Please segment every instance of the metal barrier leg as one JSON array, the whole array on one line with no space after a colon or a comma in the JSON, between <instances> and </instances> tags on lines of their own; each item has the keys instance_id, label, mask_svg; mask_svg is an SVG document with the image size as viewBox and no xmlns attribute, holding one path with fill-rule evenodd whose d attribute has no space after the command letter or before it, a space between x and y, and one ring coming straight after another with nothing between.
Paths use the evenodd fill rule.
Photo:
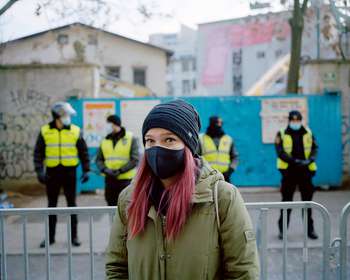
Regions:
<instances>
[{"instance_id":1,"label":"metal barrier leg","mask_svg":"<svg viewBox=\"0 0 350 280\"><path fill-rule=\"evenodd\" d=\"M307 241L308 236L307 235L308 225L307 212L307 208L302 208L303 226L303 280L306 280L307 278L307 273L308 255Z\"/></svg>"},{"instance_id":2,"label":"metal barrier leg","mask_svg":"<svg viewBox=\"0 0 350 280\"><path fill-rule=\"evenodd\" d=\"M348 239L348 230L347 228L348 220L350 213L350 203L348 203L343 209L341 215L339 230L341 240L340 255L340 279L342 280L346 280L347 278L348 269L347 258L347 251L348 243L347 245Z\"/></svg>"},{"instance_id":3,"label":"metal barrier leg","mask_svg":"<svg viewBox=\"0 0 350 280\"><path fill-rule=\"evenodd\" d=\"M51 279L50 266L50 252L49 245L50 247L49 236L49 216L45 216L45 245L46 263L46 276L47 280L49 280Z\"/></svg>"},{"instance_id":4,"label":"metal barrier leg","mask_svg":"<svg viewBox=\"0 0 350 280\"><path fill-rule=\"evenodd\" d=\"M283 210L283 280L286 280L287 278L287 209L283 209L282 212Z\"/></svg>"},{"instance_id":5,"label":"metal barrier leg","mask_svg":"<svg viewBox=\"0 0 350 280\"><path fill-rule=\"evenodd\" d=\"M1 232L1 253L1 271L2 275L1 279L6 280L7 280L7 269L6 256L5 237L5 220L4 222L5 217L4 216L0 216Z\"/></svg>"},{"instance_id":6,"label":"metal barrier leg","mask_svg":"<svg viewBox=\"0 0 350 280\"><path fill-rule=\"evenodd\" d=\"M93 217L91 214L89 217L89 239L90 247L89 245L90 253L90 279L93 280L94 278L94 259L93 242Z\"/></svg>"},{"instance_id":7,"label":"metal barrier leg","mask_svg":"<svg viewBox=\"0 0 350 280\"><path fill-rule=\"evenodd\" d=\"M27 239L27 216L23 216L22 219L22 223L23 241L24 261L24 265L25 279L28 280L29 278L28 274L29 272L29 268L28 261L29 263L28 256Z\"/></svg>"},{"instance_id":8,"label":"metal barrier leg","mask_svg":"<svg viewBox=\"0 0 350 280\"><path fill-rule=\"evenodd\" d=\"M260 212L259 223L260 228L259 241L260 254L261 272L261 280L267 280L268 278L268 273L267 269L268 265L267 241L267 217L268 209L266 208L262 208Z\"/></svg>"},{"instance_id":9,"label":"metal barrier leg","mask_svg":"<svg viewBox=\"0 0 350 280\"><path fill-rule=\"evenodd\" d=\"M71 219L71 215L68 215L67 218L67 241L68 259L68 279L71 280L72 280L72 244L71 226L72 222Z\"/></svg>"}]
</instances>

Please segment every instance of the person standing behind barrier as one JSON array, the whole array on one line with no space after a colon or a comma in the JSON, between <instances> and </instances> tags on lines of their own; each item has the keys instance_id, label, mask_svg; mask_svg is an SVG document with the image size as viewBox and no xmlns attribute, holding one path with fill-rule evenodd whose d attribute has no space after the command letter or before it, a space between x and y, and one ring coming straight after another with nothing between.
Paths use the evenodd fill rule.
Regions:
<instances>
[{"instance_id":1,"label":"person standing behind barrier","mask_svg":"<svg viewBox=\"0 0 350 280\"><path fill-rule=\"evenodd\" d=\"M96 157L96 164L100 171L105 177L105 198L108 206L117 206L118 197L121 191L130 184L131 180L136 175L136 167L138 163L139 157L138 143L136 138L132 134L131 132L125 130L125 128L121 126L121 119L116 115L112 115L107 118L107 122L110 132L102 142Z\"/></svg>"},{"instance_id":2,"label":"person standing behind barrier","mask_svg":"<svg viewBox=\"0 0 350 280\"><path fill-rule=\"evenodd\" d=\"M83 173L80 179L83 184L89 180L90 162L86 143L83 138L79 127L71 123L71 116L77 114L68 102L58 102L53 105L51 110L53 121L47 124L42 127L37 139L34 151L34 164L37 177L39 182L46 185L46 189L48 201L48 207L56 207L61 187L63 188L68 207L76 207L76 169L80 161L82 164ZM71 226L72 246L80 246L80 242L77 234L77 215L72 215ZM55 233L57 218L55 215L49 215L49 244L55 243ZM41 248L45 247L45 240L40 243Z\"/></svg>"},{"instance_id":3,"label":"person standing behind barrier","mask_svg":"<svg viewBox=\"0 0 350 280\"><path fill-rule=\"evenodd\" d=\"M316 174L317 167L315 162L318 148L315 138L310 129L302 125L302 114L298 111L291 111L288 118L289 122L288 127L278 132L275 141L275 146L278 158L277 161L277 167L282 175L281 189L282 201L293 201L293 197L297 184L301 194L302 201L311 201L314 193L314 187L312 181L312 177ZM318 237L314 229L314 223L312 217L312 209L307 209L308 233L308 237L312 239L317 239ZM278 220L279 234L279 239L283 239L283 220L282 209ZM289 225L291 209L287 209L287 225Z\"/></svg>"},{"instance_id":4,"label":"person standing behind barrier","mask_svg":"<svg viewBox=\"0 0 350 280\"><path fill-rule=\"evenodd\" d=\"M203 159L196 155L199 143L200 120L196 110L189 104L181 100L176 100L157 105L150 112L143 123L142 136L146 150L134 181L119 195L118 206L112 227L106 257L106 279L141 279L145 280L166 279L198 280L205 279L234 279L257 280L259 276L259 265L255 237L250 217L238 189L225 181L221 173L214 169Z\"/></svg>"},{"instance_id":5,"label":"person standing behind barrier","mask_svg":"<svg viewBox=\"0 0 350 280\"><path fill-rule=\"evenodd\" d=\"M209 120L209 125L205 134L201 135L200 138L201 145L200 146L199 152L208 162L211 166L219 171L223 174L226 181L230 183L230 177L237 167L238 163L238 154L235 148L234 142L232 138L223 131L222 127L223 123L221 118L217 116L212 116Z\"/></svg>"}]
</instances>

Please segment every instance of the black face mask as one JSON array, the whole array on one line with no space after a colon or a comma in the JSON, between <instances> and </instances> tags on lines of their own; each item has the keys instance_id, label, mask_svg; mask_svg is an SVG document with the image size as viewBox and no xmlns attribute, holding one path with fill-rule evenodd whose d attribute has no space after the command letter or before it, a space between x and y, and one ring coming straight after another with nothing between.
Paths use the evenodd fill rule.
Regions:
<instances>
[{"instance_id":1,"label":"black face mask","mask_svg":"<svg viewBox=\"0 0 350 280\"><path fill-rule=\"evenodd\" d=\"M154 174L161 179L165 179L173 176L177 173L183 168L184 164L184 149L179 150L175 150L164 148L159 146L155 146L145 150L146 159L148 164L151 168Z\"/></svg>"}]
</instances>

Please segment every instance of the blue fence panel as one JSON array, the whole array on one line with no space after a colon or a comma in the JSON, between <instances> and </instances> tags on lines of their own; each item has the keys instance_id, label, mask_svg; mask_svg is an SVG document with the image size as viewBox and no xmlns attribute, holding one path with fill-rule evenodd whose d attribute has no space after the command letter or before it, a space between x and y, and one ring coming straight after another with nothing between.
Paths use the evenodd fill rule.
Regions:
<instances>
[{"instance_id":1,"label":"blue fence panel","mask_svg":"<svg viewBox=\"0 0 350 280\"><path fill-rule=\"evenodd\" d=\"M261 100L268 98L288 98L292 96L234 97L187 97L183 98L195 106L199 113L202 121L202 127L201 132L205 132L209 117L213 115L219 115L223 120L225 132L233 137L239 154L239 167L232 177L232 181L239 186L280 186L280 175L276 167L276 154L273 144L262 143ZM313 132L319 145L319 152L317 160L318 171L314 181L316 185L324 185L337 186L341 185L342 171L341 107L339 95L313 95L311 96L298 96L298 98L307 98L309 118L309 125ZM89 182L83 185L78 184L78 190L91 190L104 187L103 178L95 173ZM82 111L84 101L102 101L102 99L88 99L84 100L72 100L71 103L78 113L78 117L74 120L79 126L83 126ZM116 113L120 114L120 101L125 99L103 99L103 101L114 101L116 105ZM96 155L97 148L90 148L89 152L92 158ZM153 98L166 102L172 98ZM98 171L93 163L93 170Z\"/></svg>"}]
</instances>

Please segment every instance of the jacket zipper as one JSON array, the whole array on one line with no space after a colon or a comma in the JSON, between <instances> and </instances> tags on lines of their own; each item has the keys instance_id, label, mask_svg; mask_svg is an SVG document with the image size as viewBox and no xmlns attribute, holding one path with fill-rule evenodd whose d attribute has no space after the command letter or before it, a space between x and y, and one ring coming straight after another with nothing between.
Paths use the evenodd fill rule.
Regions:
<instances>
[{"instance_id":1,"label":"jacket zipper","mask_svg":"<svg viewBox=\"0 0 350 280\"><path fill-rule=\"evenodd\" d=\"M61 164L61 131L57 131L59 132L59 164Z\"/></svg>"}]
</instances>

